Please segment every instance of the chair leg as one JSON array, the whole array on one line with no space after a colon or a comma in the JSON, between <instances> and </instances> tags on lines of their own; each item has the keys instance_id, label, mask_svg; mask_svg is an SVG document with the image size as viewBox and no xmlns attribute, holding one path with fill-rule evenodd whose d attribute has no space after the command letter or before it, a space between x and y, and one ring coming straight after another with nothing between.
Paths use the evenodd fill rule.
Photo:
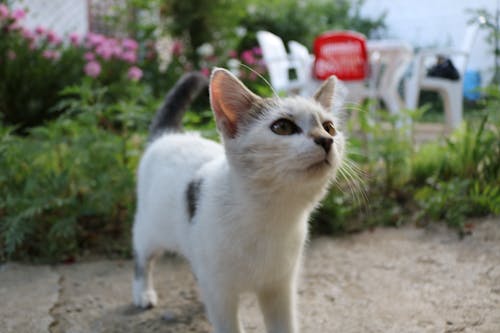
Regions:
<instances>
[{"instance_id":1,"label":"chair leg","mask_svg":"<svg viewBox=\"0 0 500 333\"><path fill-rule=\"evenodd\" d=\"M400 112L403 107L401 100L397 92L393 91L394 92L388 92L382 95L382 98L387 107L389 111L392 115L396 115L400 113Z\"/></svg>"},{"instance_id":2,"label":"chair leg","mask_svg":"<svg viewBox=\"0 0 500 333\"><path fill-rule=\"evenodd\" d=\"M418 105L420 90L418 86L418 82L413 78L411 78L406 81L405 82L405 103L407 108L411 110L417 109Z\"/></svg>"},{"instance_id":3,"label":"chair leg","mask_svg":"<svg viewBox=\"0 0 500 333\"><path fill-rule=\"evenodd\" d=\"M441 95L443 99L446 125L451 129L454 129L458 127L462 121L463 105L461 90L457 89L441 91Z\"/></svg>"}]
</instances>

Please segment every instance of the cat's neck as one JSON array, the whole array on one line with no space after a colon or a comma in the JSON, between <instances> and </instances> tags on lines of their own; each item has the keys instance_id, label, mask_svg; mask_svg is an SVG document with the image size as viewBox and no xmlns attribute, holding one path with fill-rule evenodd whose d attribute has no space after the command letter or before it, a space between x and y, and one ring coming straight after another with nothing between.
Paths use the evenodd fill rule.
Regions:
<instances>
[{"instance_id":1,"label":"cat's neck","mask_svg":"<svg viewBox=\"0 0 500 333\"><path fill-rule=\"evenodd\" d=\"M229 166L226 170L228 177L229 192L232 193L232 199L244 202L254 210L265 213L274 214L282 214L286 211L286 215L290 218L306 215L310 213L325 194L327 188L327 184L323 182L312 183L310 182L290 182L280 183L279 181L265 180L261 181L246 177Z\"/></svg>"}]
</instances>

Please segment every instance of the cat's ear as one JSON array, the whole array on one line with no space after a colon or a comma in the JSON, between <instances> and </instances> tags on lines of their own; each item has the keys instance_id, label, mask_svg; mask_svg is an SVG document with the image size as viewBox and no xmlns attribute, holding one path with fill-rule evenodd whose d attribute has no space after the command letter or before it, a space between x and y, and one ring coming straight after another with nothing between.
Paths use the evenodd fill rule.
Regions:
<instances>
[{"instance_id":1,"label":"cat's ear","mask_svg":"<svg viewBox=\"0 0 500 333\"><path fill-rule=\"evenodd\" d=\"M217 126L224 136L231 138L235 137L238 131L238 126L246 115L251 111L252 106L261 98L254 94L239 80L230 72L221 68L215 68L212 73L210 81L210 102L216 118Z\"/></svg>"},{"instance_id":2,"label":"cat's ear","mask_svg":"<svg viewBox=\"0 0 500 333\"><path fill-rule=\"evenodd\" d=\"M336 91L338 83L338 80L336 76L332 75L326 80L323 83L314 95L313 98L320 104L328 111L332 111L334 104L334 99L336 96Z\"/></svg>"}]
</instances>

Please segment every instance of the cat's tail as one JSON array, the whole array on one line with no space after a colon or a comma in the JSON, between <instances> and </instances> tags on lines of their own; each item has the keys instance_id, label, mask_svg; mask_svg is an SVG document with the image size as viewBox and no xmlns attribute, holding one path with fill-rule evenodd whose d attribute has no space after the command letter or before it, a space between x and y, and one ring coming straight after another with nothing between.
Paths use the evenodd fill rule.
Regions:
<instances>
[{"instance_id":1,"label":"cat's tail","mask_svg":"<svg viewBox=\"0 0 500 333\"><path fill-rule=\"evenodd\" d=\"M182 131L182 118L187 108L192 102L202 91L208 87L208 80L205 76L198 72L192 72L183 75L177 83L168 92L162 105L158 110L149 128L150 132L149 140L150 142L166 131Z\"/></svg>"}]
</instances>

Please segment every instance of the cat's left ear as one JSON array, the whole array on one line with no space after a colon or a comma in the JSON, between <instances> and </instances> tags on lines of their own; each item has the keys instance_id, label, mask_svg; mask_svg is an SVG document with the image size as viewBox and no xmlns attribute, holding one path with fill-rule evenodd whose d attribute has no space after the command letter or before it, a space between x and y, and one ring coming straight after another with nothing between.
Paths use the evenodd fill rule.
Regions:
<instances>
[{"instance_id":1,"label":"cat's left ear","mask_svg":"<svg viewBox=\"0 0 500 333\"><path fill-rule=\"evenodd\" d=\"M210 81L210 102L213 109L218 127L225 137L234 138L236 135L243 118L248 115L251 110L253 105L261 98L254 94L239 80L230 72L221 68L215 68L212 73Z\"/></svg>"},{"instance_id":2,"label":"cat's left ear","mask_svg":"<svg viewBox=\"0 0 500 333\"><path fill-rule=\"evenodd\" d=\"M338 80L336 76L331 76L327 79L323 83L314 95L313 98L320 104L328 111L332 111L334 104L334 100L336 96L336 91L338 83Z\"/></svg>"}]
</instances>

